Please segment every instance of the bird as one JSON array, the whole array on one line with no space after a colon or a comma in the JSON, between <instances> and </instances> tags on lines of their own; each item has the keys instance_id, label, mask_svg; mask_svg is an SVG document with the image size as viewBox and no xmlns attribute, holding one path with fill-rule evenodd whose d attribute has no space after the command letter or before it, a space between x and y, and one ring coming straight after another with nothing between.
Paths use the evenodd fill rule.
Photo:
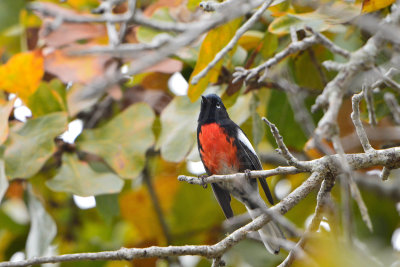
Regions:
<instances>
[{"instance_id":1,"label":"bird","mask_svg":"<svg viewBox=\"0 0 400 267\"><path fill-rule=\"evenodd\" d=\"M225 107L220 97L215 94L210 94L202 96L200 112L198 119L197 135L198 149L201 160L205 168L207 175L223 175L241 172L247 172L251 170L262 170L262 165L254 149L246 135L243 131L236 123L231 120ZM221 207L224 214L227 219L232 218L234 215L230 204L231 200L231 195L244 204L253 220L260 214L259 209L268 209L267 205L262 199L259 193L258 184L256 179L251 179L246 177L242 179L211 183L212 190L217 201ZM273 254L278 254L280 250L280 246L276 242L270 241L274 238L285 238L279 226L275 222L271 221L258 231L263 242L267 250ZM273 205L274 201L265 178L258 178L261 186L270 204Z\"/></svg>"}]
</instances>

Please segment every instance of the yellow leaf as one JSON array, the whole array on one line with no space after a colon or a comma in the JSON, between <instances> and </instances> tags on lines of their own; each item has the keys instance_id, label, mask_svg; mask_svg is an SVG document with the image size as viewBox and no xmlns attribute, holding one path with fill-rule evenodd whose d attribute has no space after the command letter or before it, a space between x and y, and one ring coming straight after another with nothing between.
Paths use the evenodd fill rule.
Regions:
<instances>
[{"instance_id":1,"label":"yellow leaf","mask_svg":"<svg viewBox=\"0 0 400 267\"><path fill-rule=\"evenodd\" d=\"M0 67L0 88L10 93L17 94L26 104L30 95L32 95L37 89L42 78L44 73L44 69L43 58L40 51L34 51L32 52L25 52L14 55L8 62Z\"/></svg>"},{"instance_id":2,"label":"yellow leaf","mask_svg":"<svg viewBox=\"0 0 400 267\"><path fill-rule=\"evenodd\" d=\"M201 71L212 61L215 56L231 39L234 35L241 22L241 17L212 30L209 32L203 41L201 46L197 62L194 70L191 75L190 80L197 74ZM188 96L193 103L204 91L208 85L209 82L216 82L217 80L222 63L222 61L219 61L214 68L211 69L206 76L201 79L196 85L190 83L188 91Z\"/></svg>"},{"instance_id":3,"label":"yellow leaf","mask_svg":"<svg viewBox=\"0 0 400 267\"><path fill-rule=\"evenodd\" d=\"M264 37L264 33L262 32L256 31L252 30L254 31L249 31L247 32L239 39L238 44L244 48L246 50L254 49L259 45L261 41Z\"/></svg>"},{"instance_id":4,"label":"yellow leaf","mask_svg":"<svg viewBox=\"0 0 400 267\"><path fill-rule=\"evenodd\" d=\"M386 7L390 5L396 1L394 0L364 0L362 6L362 13L366 13L375 11Z\"/></svg>"}]
</instances>

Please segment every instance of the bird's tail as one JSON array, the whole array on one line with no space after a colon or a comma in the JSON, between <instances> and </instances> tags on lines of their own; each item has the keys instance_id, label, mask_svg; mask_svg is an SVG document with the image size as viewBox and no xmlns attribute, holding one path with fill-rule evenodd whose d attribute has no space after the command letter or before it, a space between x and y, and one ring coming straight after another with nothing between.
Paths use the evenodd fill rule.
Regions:
<instances>
[{"instance_id":1,"label":"bird's tail","mask_svg":"<svg viewBox=\"0 0 400 267\"><path fill-rule=\"evenodd\" d=\"M259 228L258 232L260 235L261 239L265 246L268 251L273 254L278 254L280 250L280 246L278 240L279 239L285 239L285 237L279 226L273 221L271 221L265 225L260 229ZM253 209L249 208L246 204L246 207L250 215L253 220L259 216L259 215L263 212L258 209ZM264 202L262 200L263 205L262 208L268 208Z\"/></svg>"}]
</instances>

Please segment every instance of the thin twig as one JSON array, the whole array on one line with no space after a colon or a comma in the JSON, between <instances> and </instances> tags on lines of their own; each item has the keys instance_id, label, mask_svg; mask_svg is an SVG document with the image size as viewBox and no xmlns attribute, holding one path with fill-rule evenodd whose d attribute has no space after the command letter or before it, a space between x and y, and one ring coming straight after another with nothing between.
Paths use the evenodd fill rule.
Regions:
<instances>
[{"instance_id":1,"label":"thin twig","mask_svg":"<svg viewBox=\"0 0 400 267\"><path fill-rule=\"evenodd\" d=\"M385 181L386 180L387 180L390 174L391 170L391 168L384 166L380 175L381 180Z\"/></svg>"},{"instance_id":2,"label":"thin twig","mask_svg":"<svg viewBox=\"0 0 400 267\"><path fill-rule=\"evenodd\" d=\"M241 67L235 68L235 72L233 74L234 79L233 82L234 83L244 78L247 81L257 76L260 72L265 71L277 64L288 56L297 52L302 51L313 45L317 43L317 38L314 34L313 36L307 37L300 41L293 43L291 43L288 47L283 50L279 52L262 64L254 68L248 70ZM263 81L266 77L262 77L257 81L259 82Z\"/></svg>"},{"instance_id":3,"label":"thin twig","mask_svg":"<svg viewBox=\"0 0 400 267\"><path fill-rule=\"evenodd\" d=\"M384 95L384 99L393 117L394 121L396 124L400 124L400 107L395 96L391 93L385 93Z\"/></svg>"},{"instance_id":4,"label":"thin twig","mask_svg":"<svg viewBox=\"0 0 400 267\"><path fill-rule=\"evenodd\" d=\"M354 125L356 129L356 131L361 143L364 150L366 152L374 151L374 150L370 144L368 138L361 121L360 117L359 104L364 95L365 90L365 86L362 91L358 94L353 95L352 100L352 106L353 110L351 114L351 117Z\"/></svg>"},{"instance_id":5,"label":"thin twig","mask_svg":"<svg viewBox=\"0 0 400 267\"><path fill-rule=\"evenodd\" d=\"M349 163L346 159L343 147L341 143L340 144L340 139L338 135L332 136L332 142L334 146L335 151L338 153L345 179L341 180L349 185L352 196L358 205L363 221L371 232L373 231L373 227L368 211L367 207L364 202L358 187L353 178L352 173L351 167ZM367 151L373 154L374 154L374 151Z\"/></svg>"},{"instance_id":6,"label":"thin twig","mask_svg":"<svg viewBox=\"0 0 400 267\"><path fill-rule=\"evenodd\" d=\"M372 126L376 126L377 124L375 109L374 104L372 89L372 87L368 86L366 86L364 94L364 98L367 104L368 114L369 118L369 122Z\"/></svg>"},{"instance_id":7,"label":"thin twig","mask_svg":"<svg viewBox=\"0 0 400 267\"><path fill-rule=\"evenodd\" d=\"M38 2L32 2L28 4L28 9L39 13L45 16L51 17L58 18L63 22L76 23L116 23L129 22L141 25L162 31L168 31L183 32L192 28L197 27L196 24L198 23L182 23L176 22L160 21L148 18L138 11L135 12L134 16L129 12L122 14L117 15L113 14L106 14L98 16L78 15L69 15L67 16L58 11L59 10L52 9L42 3Z\"/></svg>"},{"instance_id":8,"label":"thin twig","mask_svg":"<svg viewBox=\"0 0 400 267\"><path fill-rule=\"evenodd\" d=\"M279 148L279 150L283 157L287 160L290 165L294 166L299 169L306 170L311 170L312 166L310 165L306 162L301 162L296 159L290 152L284 143L283 140L282 136L279 134L279 130L277 128L273 123L269 122L267 118L263 117L262 120L269 126L274 137Z\"/></svg>"},{"instance_id":9,"label":"thin twig","mask_svg":"<svg viewBox=\"0 0 400 267\"><path fill-rule=\"evenodd\" d=\"M72 50L68 52L71 55L78 55L99 54L109 54L115 57L125 58L134 57L138 52L149 51L159 48L164 45L172 39L171 35L165 34L158 34L150 43L122 44L114 47L112 46L93 46L87 49Z\"/></svg>"},{"instance_id":10,"label":"thin twig","mask_svg":"<svg viewBox=\"0 0 400 267\"><path fill-rule=\"evenodd\" d=\"M306 25L306 30L312 33L312 34L316 36L319 41L319 43L323 45L333 53L338 54L348 59L350 58L351 54L350 52L338 46L331 41L326 37L320 33L313 30L311 27L307 26Z\"/></svg>"}]
</instances>

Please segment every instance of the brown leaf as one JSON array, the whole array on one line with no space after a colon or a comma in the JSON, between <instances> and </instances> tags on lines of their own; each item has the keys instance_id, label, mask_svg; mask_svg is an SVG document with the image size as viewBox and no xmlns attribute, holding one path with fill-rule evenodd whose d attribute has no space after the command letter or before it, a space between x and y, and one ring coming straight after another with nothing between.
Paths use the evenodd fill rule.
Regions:
<instances>
[{"instance_id":1,"label":"brown leaf","mask_svg":"<svg viewBox=\"0 0 400 267\"><path fill-rule=\"evenodd\" d=\"M172 99L170 95L163 91L159 90L146 90L140 86L135 86L128 89L124 92L122 103L124 109L125 108L135 103L140 102L144 102L148 104L155 110L157 114L160 114L161 112L168 104Z\"/></svg>"},{"instance_id":2,"label":"brown leaf","mask_svg":"<svg viewBox=\"0 0 400 267\"><path fill-rule=\"evenodd\" d=\"M183 66L183 64L181 61L174 59L166 59L162 61L143 71L144 73L147 72L153 72L170 73L170 74L181 71Z\"/></svg>"},{"instance_id":3,"label":"brown leaf","mask_svg":"<svg viewBox=\"0 0 400 267\"><path fill-rule=\"evenodd\" d=\"M147 89L155 89L168 91L168 80L170 79L171 75L172 74L157 72L152 72L154 73L150 73L144 77L141 83L142 86Z\"/></svg>"},{"instance_id":4,"label":"brown leaf","mask_svg":"<svg viewBox=\"0 0 400 267\"><path fill-rule=\"evenodd\" d=\"M59 26L56 30L45 36L46 29L53 20L45 19L43 25L39 31L39 35L44 44L48 46L57 47L63 46L77 41L84 40L92 39L100 37L106 38L106 28L104 24L90 24L84 23L80 24L72 23L64 23Z\"/></svg>"},{"instance_id":5,"label":"brown leaf","mask_svg":"<svg viewBox=\"0 0 400 267\"><path fill-rule=\"evenodd\" d=\"M45 54L44 59L44 65L45 71L55 75L59 78L65 83L70 82L75 82L85 84L89 83L95 79L102 77L106 70L106 64L111 58L110 56L106 55L90 56L92 55L82 56L68 56L68 49L57 49L49 52Z\"/></svg>"}]
</instances>

